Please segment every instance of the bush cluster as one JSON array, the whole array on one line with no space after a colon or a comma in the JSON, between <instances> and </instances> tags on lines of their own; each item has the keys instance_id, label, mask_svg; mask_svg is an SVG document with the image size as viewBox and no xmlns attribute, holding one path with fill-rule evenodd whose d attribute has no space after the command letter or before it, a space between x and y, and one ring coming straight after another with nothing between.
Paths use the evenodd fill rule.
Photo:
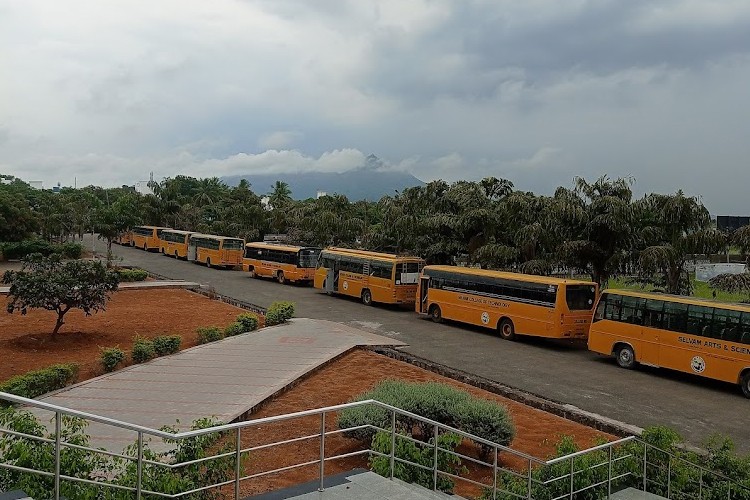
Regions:
<instances>
[{"instance_id":1,"label":"bush cluster","mask_svg":"<svg viewBox=\"0 0 750 500\"><path fill-rule=\"evenodd\" d=\"M252 313L243 313L238 316L235 322L227 326L224 330L224 336L229 337L256 330L258 326L259 322L258 316Z\"/></svg>"},{"instance_id":2,"label":"bush cluster","mask_svg":"<svg viewBox=\"0 0 750 500\"><path fill-rule=\"evenodd\" d=\"M214 326L210 327L201 327L197 329L198 339L198 344L204 344L220 340L224 338L224 333L219 327Z\"/></svg>"},{"instance_id":3,"label":"bush cluster","mask_svg":"<svg viewBox=\"0 0 750 500\"><path fill-rule=\"evenodd\" d=\"M131 282L144 281L148 276L148 272L144 270L135 268L133 269L121 268L117 270L121 282Z\"/></svg>"},{"instance_id":4,"label":"bush cluster","mask_svg":"<svg viewBox=\"0 0 750 500\"><path fill-rule=\"evenodd\" d=\"M468 393L448 385L433 382L423 383L416 383L397 380L387 380L378 384L375 388L356 397L356 401L373 399L475 435L500 445L508 445L515 435L515 430L510 416L506 408L499 403L474 397ZM385 428L390 428L390 411L372 405L344 409L339 415L339 428L344 429L365 425L370 425ZM431 427L397 415L397 425L400 430L411 433L415 427L420 435L425 438L431 436ZM372 427L346 431L348 436L365 441L370 440L376 431Z\"/></svg>"},{"instance_id":5,"label":"bush cluster","mask_svg":"<svg viewBox=\"0 0 750 500\"><path fill-rule=\"evenodd\" d=\"M159 356L163 356L176 353L180 349L182 338L180 335L163 335L152 338L152 341L156 355Z\"/></svg>"},{"instance_id":6,"label":"bush cluster","mask_svg":"<svg viewBox=\"0 0 750 500\"><path fill-rule=\"evenodd\" d=\"M117 346L115 347L101 348L101 353L100 360L105 371L106 372L110 372L114 371L118 364L125 360L125 352Z\"/></svg>"},{"instance_id":7,"label":"bush cluster","mask_svg":"<svg viewBox=\"0 0 750 500\"><path fill-rule=\"evenodd\" d=\"M30 371L22 375L17 375L0 384L0 392L5 392L28 398L35 398L49 392L63 388L67 385L74 381L78 373L78 365L74 364L56 364L43 369Z\"/></svg>"},{"instance_id":8,"label":"bush cluster","mask_svg":"<svg viewBox=\"0 0 750 500\"><path fill-rule=\"evenodd\" d=\"M41 239L31 239L18 242L8 242L0 243L0 252L5 259L21 259L27 256L35 253L39 253L46 257L55 254L60 254L63 258L76 259L80 258L83 252L83 246L79 243L65 243L59 244L51 243Z\"/></svg>"},{"instance_id":9,"label":"bush cluster","mask_svg":"<svg viewBox=\"0 0 750 500\"><path fill-rule=\"evenodd\" d=\"M265 316L265 322L266 326L269 326L281 324L292 318L294 314L295 306L293 302L285 301L278 301L272 303L267 310Z\"/></svg>"},{"instance_id":10,"label":"bush cluster","mask_svg":"<svg viewBox=\"0 0 750 500\"><path fill-rule=\"evenodd\" d=\"M131 358L134 363L142 363L148 361L156 356L156 350L153 341L143 337L137 336L133 339L133 344L131 352Z\"/></svg>"}]
</instances>

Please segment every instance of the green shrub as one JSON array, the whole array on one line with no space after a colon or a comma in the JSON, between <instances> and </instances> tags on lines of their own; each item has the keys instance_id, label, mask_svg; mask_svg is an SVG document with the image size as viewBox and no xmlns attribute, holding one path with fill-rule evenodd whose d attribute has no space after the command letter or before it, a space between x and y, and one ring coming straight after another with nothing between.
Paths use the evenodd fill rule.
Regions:
<instances>
[{"instance_id":1,"label":"green shrub","mask_svg":"<svg viewBox=\"0 0 750 500\"><path fill-rule=\"evenodd\" d=\"M77 259L81 258L83 251L83 245L79 243L72 243L70 242L59 245L54 249L54 253L60 253L64 258L73 259Z\"/></svg>"},{"instance_id":2,"label":"green shrub","mask_svg":"<svg viewBox=\"0 0 750 500\"><path fill-rule=\"evenodd\" d=\"M269 326L281 324L292 318L294 314L295 306L293 302L283 301L272 302L265 315L265 322L266 326Z\"/></svg>"},{"instance_id":3,"label":"green shrub","mask_svg":"<svg viewBox=\"0 0 750 500\"><path fill-rule=\"evenodd\" d=\"M121 282L131 282L144 281L148 276L148 272L144 270L135 268L133 269L121 268L117 270Z\"/></svg>"},{"instance_id":4,"label":"green shrub","mask_svg":"<svg viewBox=\"0 0 750 500\"><path fill-rule=\"evenodd\" d=\"M252 313L244 313L237 316L236 322L242 324L243 328L244 328L243 332L247 332L257 330L259 323L259 318L256 314Z\"/></svg>"},{"instance_id":5,"label":"green shrub","mask_svg":"<svg viewBox=\"0 0 750 500\"><path fill-rule=\"evenodd\" d=\"M224 338L224 334L220 328L215 326L210 327L201 327L197 329L198 339L198 344L204 344L220 340Z\"/></svg>"},{"instance_id":6,"label":"green shrub","mask_svg":"<svg viewBox=\"0 0 750 500\"><path fill-rule=\"evenodd\" d=\"M52 391L60 389L74 381L78 373L78 365L74 364L56 364L43 369L30 371L22 375L17 375L0 384L0 392L5 392L28 398L34 398Z\"/></svg>"},{"instance_id":7,"label":"green shrub","mask_svg":"<svg viewBox=\"0 0 750 500\"><path fill-rule=\"evenodd\" d=\"M173 354L179 351L182 339L181 335L172 335L168 336L158 336L152 339L152 341L156 355L161 356Z\"/></svg>"},{"instance_id":8,"label":"green shrub","mask_svg":"<svg viewBox=\"0 0 750 500\"><path fill-rule=\"evenodd\" d=\"M411 464L395 461L394 468L394 477L409 483L414 483L432 490L433 484L434 446L435 441L433 437L426 443L418 443L411 439L407 433L398 433L395 440L395 457L412 463ZM438 470L458 476L463 470L460 458L449 451L454 452L462 440L461 436L452 433L440 434L437 439L438 445L442 450L438 452ZM370 466L373 471L384 477L390 477L390 460L392 435L388 432L378 432L373 438L371 449L386 456L379 456L373 455L370 459ZM451 492L455 484L451 477L438 474L437 481L437 490L445 492Z\"/></svg>"},{"instance_id":9,"label":"green shrub","mask_svg":"<svg viewBox=\"0 0 750 500\"><path fill-rule=\"evenodd\" d=\"M154 344L152 341L144 337L136 336L134 339L131 353L131 357L134 363L142 363L148 361L156 356L156 352Z\"/></svg>"},{"instance_id":10,"label":"green shrub","mask_svg":"<svg viewBox=\"0 0 750 500\"><path fill-rule=\"evenodd\" d=\"M121 363L125 358L125 352L117 346L115 347L105 348L101 348L101 353L100 360L102 364L105 371L110 372L114 370L120 362Z\"/></svg>"},{"instance_id":11,"label":"green shrub","mask_svg":"<svg viewBox=\"0 0 750 500\"><path fill-rule=\"evenodd\" d=\"M247 331L241 322L234 322L226 327L224 330L224 336L226 337L235 336L246 332Z\"/></svg>"},{"instance_id":12,"label":"green shrub","mask_svg":"<svg viewBox=\"0 0 750 500\"><path fill-rule=\"evenodd\" d=\"M0 243L0 251L5 259L21 259L31 254L38 253L46 257L55 254L60 254L62 257L72 259L79 259L83 252L83 246L79 243L72 243L54 244L41 239L36 238L17 242L10 242Z\"/></svg>"},{"instance_id":13,"label":"green shrub","mask_svg":"<svg viewBox=\"0 0 750 500\"><path fill-rule=\"evenodd\" d=\"M378 384L375 388L356 397L356 401L373 399L449 426L455 427L501 445L507 445L514 437L514 428L506 408L502 405L492 401L475 398L466 392L448 385L434 382L416 383L399 380L385 380ZM346 429L366 425L376 426L382 428L390 428L390 411L373 405L344 409L339 414L338 424L340 429ZM425 439L432 435L432 427L412 419L397 415L397 428L410 433L416 427L420 436ZM376 431L370 427L345 432L347 436L361 440L369 440Z\"/></svg>"}]
</instances>

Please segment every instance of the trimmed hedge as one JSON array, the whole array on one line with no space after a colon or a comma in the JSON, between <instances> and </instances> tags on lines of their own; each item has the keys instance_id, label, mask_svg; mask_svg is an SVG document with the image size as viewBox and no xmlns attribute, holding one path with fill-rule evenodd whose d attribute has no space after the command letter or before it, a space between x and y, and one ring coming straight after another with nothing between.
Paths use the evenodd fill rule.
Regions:
<instances>
[{"instance_id":1,"label":"trimmed hedge","mask_svg":"<svg viewBox=\"0 0 750 500\"><path fill-rule=\"evenodd\" d=\"M0 243L0 252L5 259L21 259L31 254L39 253L47 257L53 254L60 254L62 257L72 259L79 259L83 252L83 245L79 243L68 243L58 244L52 243L39 239L31 239L18 242L6 242Z\"/></svg>"},{"instance_id":2,"label":"trimmed hedge","mask_svg":"<svg viewBox=\"0 0 750 500\"><path fill-rule=\"evenodd\" d=\"M148 276L148 272L144 270L135 268L133 269L122 268L117 270L118 274L120 278L120 282L133 282L144 281Z\"/></svg>"},{"instance_id":3,"label":"trimmed hedge","mask_svg":"<svg viewBox=\"0 0 750 500\"><path fill-rule=\"evenodd\" d=\"M198 344L204 344L220 340L224 338L224 333L219 327L213 326L211 327L201 327L197 329L198 339Z\"/></svg>"},{"instance_id":4,"label":"trimmed hedge","mask_svg":"<svg viewBox=\"0 0 750 500\"><path fill-rule=\"evenodd\" d=\"M115 347L105 348L101 348L101 353L100 360L105 371L106 372L110 372L115 370L118 364L122 362L125 358L125 352L117 346Z\"/></svg>"},{"instance_id":5,"label":"trimmed hedge","mask_svg":"<svg viewBox=\"0 0 750 500\"><path fill-rule=\"evenodd\" d=\"M161 356L173 354L179 351L181 344L183 338L179 335L165 335L152 338L152 342L156 355Z\"/></svg>"},{"instance_id":6,"label":"trimmed hedge","mask_svg":"<svg viewBox=\"0 0 750 500\"><path fill-rule=\"evenodd\" d=\"M237 316L236 322L242 324L245 332L253 331L257 329L259 325L259 318L256 314L252 313L244 313Z\"/></svg>"},{"instance_id":7,"label":"trimmed hedge","mask_svg":"<svg viewBox=\"0 0 750 500\"><path fill-rule=\"evenodd\" d=\"M234 322L226 327L224 330L224 336L226 337L235 336L246 332L245 328L243 324L239 322Z\"/></svg>"},{"instance_id":8,"label":"trimmed hedge","mask_svg":"<svg viewBox=\"0 0 750 500\"><path fill-rule=\"evenodd\" d=\"M17 375L0 384L0 392L5 392L28 398L34 398L55 390L61 389L74 381L78 373L78 365L72 363L68 364L56 364L43 369L30 371L22 375Z\"/></svg>"},{"instance_id":9,"label":"trimmed hedge","mask_svg":"<svg viewBox=\"0 0 750 500\"><path fill-rule=\"evenodd\" d=\"M156 352L154 344L152 341L144 337L136 336L134 340L131 353L131 357L134 363L142 363L148 361L156 356Z\"/></svg>"},{"instance_id":10,"label":"trimmed hedge","mask_svg":"<svg viewBox=\"0 0 750 500\"><path fill-rule=\"evenodd\" d=\"M295 309L295 306L293 302L285 301L278 301L272 303L267 310L265 316L265 322L266 326L269 326L281 324L287 321L293 317Z\"/></svg>"},{"instance_id":11,"label":"trimmed hedge","mask_svg":"<svg viewBox=\"0 0 750 500\"><path fill-rule=\"evenodd\" d=\"M378 384L375 388L356 397L355 401L373 399L478 436L501 445L508 445L516 433L510 416L506 408L498 402L476 398L468 393L448 385L434 382L422 383L415 383L398 380L386 380ZM340 430L365 425L370 425L382 428L390 428L390 411L372 405L344 409L339 415L338 424ZM428 438L431 434L431 427L402 416L397 415L397 426L399 430L410 433L416 427L423 438ZM347 436L364 441L371 440L376 431L371 428L364 428L345 432Z\"/></svg>"}]
</instances>

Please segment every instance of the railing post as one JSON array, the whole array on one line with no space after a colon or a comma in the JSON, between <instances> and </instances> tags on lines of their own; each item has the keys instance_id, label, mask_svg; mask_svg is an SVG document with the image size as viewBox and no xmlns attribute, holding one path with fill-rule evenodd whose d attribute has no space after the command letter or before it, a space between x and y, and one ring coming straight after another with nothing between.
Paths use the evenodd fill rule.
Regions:
<instances>
[{"instance_id":1,"label":"railing post","mask_svg":"<svg viewBox=\"0 0 750 500\"><path fill-rule=\"evenodd\" d=\"M573 499L574 489L574 459L572 456L570 459L570 492L569 497L571 500Z\"/></svg>"},{"instance_id":2,"label":"railing post","mask_svg":"<svg viewBox=\"0 0 750 500\"><path fill-rule=\"evenodd\" d=\"M612 470L612 454L613 452L611 444L609 447L608 468L607 492L607 494L608 500L611 496L611 492Z\"/></svg>"},{"instance_id":3,"label":"railing post","mask_svg":"<svg viewBox=\"0 0 750 500\"><path fill-rule=\"evenodd\" d=\"M390 467L390 479L393 480L395 473L395 451L396 429L396 411L392 409L391 416L391 444Z\"/></svg>"},{"instance_id":4,"label":"railing post","mask_svg":"<svg viewBox=\"0 0 750 500\"><path fill-rule=\"evenodd\" d=\"M532 472L532 461L533 460L529 459L528 470L528 483L527 500L531 500L532 498L533 481Z\"/></svg>"},{"instance_id":5,"label":"railing post","mask_svg":"<svg viewBox=\"0 0 750 500\"><path fill-rule=\"evenodd\" d=\"M241 467L241 428L237 426L236 433L236 437L235 470L235 481L234 490L235 500L240 500L240 489Z\"/></svg>"},{"instance_id":6,"label":"railing post","mask_svg":"<svg viewBox=\"0 0 750 500\"><path fill-rule=\"evenodd\" d=\"M54 500L60 500L60 484L61 452L61 413L56 410L55 417L55 459L54 482Z\"/></svg>"},{"instance_id":7,"label":"railing post","mask_svg":"<svg viewBox=\"0 0 750 500\"><path fill-rule=\"evenodd\" d=\"M497 495L497 486L498 464L498 460L497 458L498 454L498 450L497 446L493 446L493 493L492 498L495 500Z\"/></svg>"},{"instance_id":8,"label":"railing post","mask_svg":"<svg viewBox=\"0 0 750 500\"><path fill-rule=\"evenodd\" d=\"M731 481L728 481L728 500L731 500Z\"/></svg>"},{"instance_id":9,"label":"railing post","mask_svg":"<svg viewBox=\"0 0 750 500\"><path fill-rule=\"evenodd\" d=\"M699 500L702 500L703 479L703 470L701 467L700 471L699 480Z\"/></svg>"},{"instance_id":10,"label":"railing post","mask_svg":"<svg viewBox=\"0 0 750 500\"><path fill-rule=\"evenodd\" d=\"M325 411L321 413L320 447L320 454L319 477L319 490L320 492L324 491L324 477L325 455Z\"/></svg>"},{"instance_id":11,"label":"railing post","mask_svg":"<svg viewBox=\"0 0 750 500\"><path fill-rule=\"evenodd\" d=\"M643 466L643 491L647 493L647 451L648 445L645 441L644 444Z\"/></svg>"},{"instance_id":12,"label":"railing post","mask_svg":"<svg viewBox=\"0 0 750 500\"><path fill-rule=\"evenodd\" d=\"M136 500L141 500L142 486L143 462L143 433L139 430L137 440L137 466L136 489Z\"/></svg>"},{"instance_id":13,"label":"railing post","mask_svg":"<svg viewBox=\"0 0 750 500\"><path fill-rule=\"evenodd\" d=\"M668 455L668 468L667 489L667 499L671 499L671 467L672 459L671 455Z\"/></svg>"},{"instance_id":14,"label":"railing post","mask_svg":"<svg viewBox=\"0 0 750 500\"><path fill-rule=\"evenodd\" d=\"M438 462L438 432L439 432L437 424L434 427L434 437L433 435L434 443L434 451L433 472L433 491L437 491Z\"/></svg>"}]
</instances>

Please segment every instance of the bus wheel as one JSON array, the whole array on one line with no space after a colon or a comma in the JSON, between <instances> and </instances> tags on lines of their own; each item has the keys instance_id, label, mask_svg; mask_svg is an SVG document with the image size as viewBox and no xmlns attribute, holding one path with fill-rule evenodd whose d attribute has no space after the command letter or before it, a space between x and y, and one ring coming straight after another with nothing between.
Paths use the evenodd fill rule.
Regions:
<instances>
[{"instance_id":1,"label":"bus wheel","mask_svg":"<svg viewBox=\"0 0 750 500\"><path fill-rule=\"evenodd\" d=\"M174 257L175 259L179 259L178 251L176 249L174 252Z\"/></svg>"},{"instance_id":2,"label":"bus wheel","mask_svg":"<svg viewBox=\"0 0 750 500\"><path fill-rule=\"evenodd\" d=\"M440 307L436 305L432 305L429 311L429 314L433 322L437 323L441 323L443 322L442 313Z\"/></svg>"},{"instance_id":3,"label":"bus wheel","mask_svg":"<svg viewBox=\"0 0 750 500\"><path fill-rule=\"evenodd\" d=\"M206 264L207 268L211 268L211 263L210 258L207 258Z\"/></svg>"},{"instance_id":4,"label":"bus wheel","mask_svg":"<svg viewBox=\"0 0 750 500\"><path fill-rule=\"evenodd\" d=\"M745 397L750 398L750 370L747 370L744 374L741 379L741 385L742 391Z\"/></svg>"},{"instance_id":5,"label":"bus wheel","mask_svg":"<svg viewBox=\"0 0 750 500\"><path fill-rule=\"evenodd\" d=\"M362 291L362 296L361 296L363 304L367 306L371 306L373 304L372 295L370 291L371 290L366 289Z\"/></svg>"},{"instance_id":6,"label":"bus wheel","mask_svg":"<svg viewBox=\"0 0 750 500\"><path fill-rule=\"evenodd\" d=\"M147 252L149 251L148 244L146 243L144 243L143 250Z\"/></svg>"},{"instance_id":7,"label":"bus wheel","mask_svg":"<svg viewBox=\"0 0 750 500\"><path fill-rule=\"evenodd\" d=\"M286 280L283 271L279 271L277 275L277 279L280 284L286 284Z\"/></svg>"},{"instance_id":8,"label":"bus wheel","mask_svg":"<svg viewBox=\"0 0 750 500\"><path fill-rule=\"evenodd\" d=\"M619 346L616 350L616 356L617 364L621 367L627 369L632 369L635 365L635 354L632 347L626 344Z\"/></svg>"},{"instance_id":9,"label":"bus wheel","mask_svg":"<svg viewBox=\"0 0 750 500\"><path fill-rule=\"evenodd\" d=\"M515 340L515 330L513 322L509 319L505 318L500 322L499 329L499 334L503 339L508 340Z\"/></svg>"}]
</instances>

